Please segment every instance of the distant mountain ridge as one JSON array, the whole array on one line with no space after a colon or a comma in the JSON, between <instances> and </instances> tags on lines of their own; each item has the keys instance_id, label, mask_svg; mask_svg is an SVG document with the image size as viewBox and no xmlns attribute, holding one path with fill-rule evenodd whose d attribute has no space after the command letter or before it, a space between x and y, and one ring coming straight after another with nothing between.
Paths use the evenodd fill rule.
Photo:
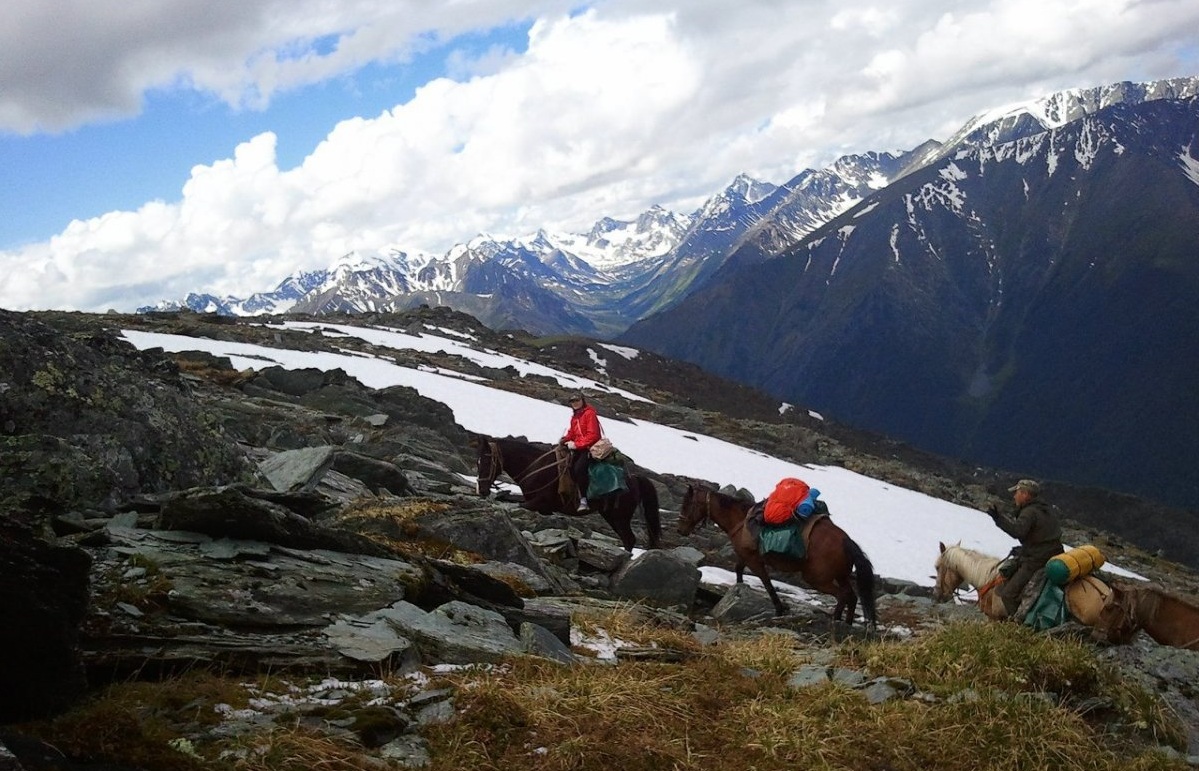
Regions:
<instances>
[{"instance_id":1,"label":"distant mountain ridge","mask_svg":"<svg viewBox=\"0 0 1199 771\"><path fill-rule=\"evenodd\" d=\"M964 145L894 182L775 257L746 268L734 253L723 272L678 306L636 324L617 340L680 358L834 417L952 457L1128 492L1189 507L1199 507L1199 401L1199 356L1194 355L1199 312L1199 101L1193 83L1169 93L1191 93L1185 98L1116 103L1056 127L994 144Z\"/></svg>"},{"instance_id":2,"label":"distant mountain ridge","mask_svg":"<svg viewBox=\"0 0 1199 771\"><path fill-rule=\"evenodd\" d=\"M186 309L230 315L349 312L354 313L409 309L423 304L444 305L468 312L492 326L523 328L533 332L614 336L640 319L670 307L706 284L735 253L738 265L752 264L785 250L871 194L898 179L965 148L997 144L1037 133L1113 104L1192 96L1199 87L1199 77L1139 84L1130 83L1061 92L1023 105L992 110L972 119L946 143L930 141L904 154L868 153L843 157L824 170L806 170L779 187L743 174L689 215L675 213L656 206L628 222L601 216L587 233L551 233L544 230L523 238L476 237L438 256L389 247L377 255L345 254L326 269L297 273L272 289L241 298L192 293L180 301L166 301L137 311Z\"/></svg>"}]
</instances>

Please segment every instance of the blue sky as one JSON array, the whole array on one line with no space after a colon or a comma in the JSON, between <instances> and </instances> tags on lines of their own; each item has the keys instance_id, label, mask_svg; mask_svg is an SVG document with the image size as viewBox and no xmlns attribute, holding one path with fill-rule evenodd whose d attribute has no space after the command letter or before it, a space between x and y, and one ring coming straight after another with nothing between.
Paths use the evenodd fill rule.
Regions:
<instances>
[{"instance_id":1,"label":"blue sky","mask_svg":"<svg viewBox=\"0 0 1199 771\"><path fill-rule=\"evenodd\" d=\"M0 249L8 249L58 233L70 220L95 217L112 210L133 210L148 200L175 200L192 167L225 157L242 141L269 130L277 135L278 164L282 169L297 166L342 118L357 116L372 117L411 99L418 85L447 74L445 58L450 51L480 53L496 45L518 52L527 40L528 23L492 29L434 45L416 59L403 65L368 64L357 71L277 95L265 110L228 104L208 93L178 88L148 90L136 114L88 123L64 130L0 133L0 211L14 213L0 220Z\"/></svg>"},{"instance_id":2,"label":"blue sky","mask_svg":"<svg viewBox=\"0 0 1199 771\"><path fill-rule=\"evenodd\" d=\"M945 139L973 114L1065 89L1199 74L1199 4L1192 0L1053 0L899 0L885 4L816 0L644 2L629 0L366 0L332 5L321 0L132 0L118 4L81 0L8 0L0 15L0 308L126 309L196 291L241 295L270 288L297 270L325 267L351 250L372 255L394 247L437 255L481 232L513 237L544 229L582 231L602 215L630 219L654 204L688 213L742 172L777 183L848 153L908 149L929 138Z\"/></svg>"}]
</instances>

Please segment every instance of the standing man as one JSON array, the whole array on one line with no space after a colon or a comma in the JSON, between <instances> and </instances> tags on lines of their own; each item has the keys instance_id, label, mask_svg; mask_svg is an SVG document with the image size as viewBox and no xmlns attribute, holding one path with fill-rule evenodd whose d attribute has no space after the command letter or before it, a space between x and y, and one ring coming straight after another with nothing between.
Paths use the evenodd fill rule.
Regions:
<instances>
[{"instance_id":1,"label":"standing man","mask_svg":"<svg viewBox=\"0 0 1199 771\"><path fill-rule=\"evenodd\" d=\"M571 475L580 494L579 512L585 512L589 508L586 496L589 484L589 466L590 458L589 449L603 436L595 409L585 401L581 393L576 392L571 394L568 401L572 411L569 428L559 441L572 452L571 467Z\"/></svg>"},{"instance_id":2,"label":"standing man","mask_svg":"<svg viewBox=\"0 0 1199 771\"><path fill-rule=\"evenodd\" d=\"M990 505L987 512L999 528L1020 542L1021 548L1015 571L1006 581L994 590L1002 599L1008 615L1014 614L1019 607L1023 590L1037 570L1041 569L1050 558L1064 551L1061 539L1062 530L1059 519L1052 509L1040 499L1040 484L1032 479L1022 479L1010 488L1016 509L1014 517L1010 519L999 512L994 503Z\"/></svg>"}]
</instances>

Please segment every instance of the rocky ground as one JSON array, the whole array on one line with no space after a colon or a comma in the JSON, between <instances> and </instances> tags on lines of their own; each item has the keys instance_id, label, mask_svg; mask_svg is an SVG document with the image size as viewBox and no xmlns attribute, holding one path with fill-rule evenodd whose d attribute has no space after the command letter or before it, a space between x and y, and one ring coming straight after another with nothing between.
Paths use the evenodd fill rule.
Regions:
<instances>
[{"instance_id":1,"label":"rocky ground","mask_svg":"<svg viewBox=\"0 0 1199 771\"><path fill-rule=\"evenodd\" d=\"M349 682L364 682L383 665L399 673L442 662L487 662L511 655L539 655L572 663L579 655L571 615L587 605L637 602L666 622L708 637L785 629L814 648L859 632L832 624L827 604L794 603L788 616L776 618L762 592L700 584L696 565L733 566L727 539L713 528L684 539L675 532L678 503L688 481L647 471L662 497L665 549L630 560L599 516L549 517L528 513L509 500L481 500L469 484L474 471L468 436L445 407L404 388L371 390L339 373L274 369L244 374L207 355L138 353L104 330L121 325L307 347L323 344L319 336L284 333L211 316L114 317L0 313L0 535L4 606L23 609L0 634L1 724L62 712L98 683L216 663L227 671L325 672ZM981 508L1001 485L993 477L841 429L803 412L780 419L774 401L647 355L630 360L612 356L611 378L654 397L661 407L601 396L601 409L710 433L783 457L840 465ZM1141 634L1130 645L1103 647L1103 655L1164 697L1191 728L1188 753L1199 756L1199 653L1158 646ZM488 332L460 314L428 309L388 320L391 326L431 323L480 336L485 345L580 371L590 364L579 341L541 341ZM935 605L922 588L883 580L878 604L882 634L903 638L978 613L972 605ZM1174 590L1192 593L1199 584L1191 572L1075 517L1069 541L1098 543L1114 560ZM397 762L419 763L419 725L446 717L447 695L423 691L418 683L392 706L396 717L379 752ZM502 386L541 397L558 393L554 382L490 372ZM434 366L472 367L431 354L389 351L389 355ZM266 718L250 716L223 724L222 731L251 731ZM22 737L0 730L15 755Z\"/></svg>"}]
</instances>

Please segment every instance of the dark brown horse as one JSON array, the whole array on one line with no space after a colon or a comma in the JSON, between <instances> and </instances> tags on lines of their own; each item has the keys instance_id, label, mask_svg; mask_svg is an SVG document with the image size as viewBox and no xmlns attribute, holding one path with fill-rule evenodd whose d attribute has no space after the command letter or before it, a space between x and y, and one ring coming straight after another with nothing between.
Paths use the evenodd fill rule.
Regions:
<instances>
[{"instance_id":1,"label":"dark brown horse","mask_svg":"<svg viewBox=\"0 0 1199 771\"><path fill-rule=\"evenodd\" d=\"M1136 632L1142 629L1159 644L1199 651L1199 607L1194 604L1152 585L1141 586L1112 584L1113 597L1100 613L1094 629L1111 642L1122 644L1129 642Z\"/></svg>"},{"instance_id":2,"label":"dark brown horse","mask_svg":"<svg viewBox=\"0 0 1199 771\"><path fill-rule=\"evenodd\" d=\"M756 540L746 526L746 518L753 503L696 485L690 485L684 496L679 517L678 532L687 536L705 520L712 520L728 535L737 558L735 569L737 583L742 582L746 566L761 580L779 616L787 611L770 580L768 569L799 573L810 586L837 599L833 615L840 622L844 611L846 623L852 624L857 603L861 599L863 616L869 630L876 627L873 566L859 546L839 527L826 517L812 525L805 559L799 561L780 554L760 554Z\"/></svg>"},{"instance_id":3,"label":"dark brown horse","mask_svg":"<svg viewBox=\"0 0 1199 771\"><path fill-rule=\"evenodd\" d=\"M578 495L571 484L562 490L559 464L554 446L536 444L512 437L499 438L477 435L470 440L477 450L477 489L480 496L487 498L501 474L506 474L520 486L524 499L522 505L526 509L544 514L557 513L577 515ZM632 550L636 541L631 525L636 510L640 507L645 519L650 549L660 548L661 528L658 493L650 480L642 475L629 473L627 477L628 489L589 498L591 511L599 513L615 531L625 549Z\"/></svg>"}]
</instances>

